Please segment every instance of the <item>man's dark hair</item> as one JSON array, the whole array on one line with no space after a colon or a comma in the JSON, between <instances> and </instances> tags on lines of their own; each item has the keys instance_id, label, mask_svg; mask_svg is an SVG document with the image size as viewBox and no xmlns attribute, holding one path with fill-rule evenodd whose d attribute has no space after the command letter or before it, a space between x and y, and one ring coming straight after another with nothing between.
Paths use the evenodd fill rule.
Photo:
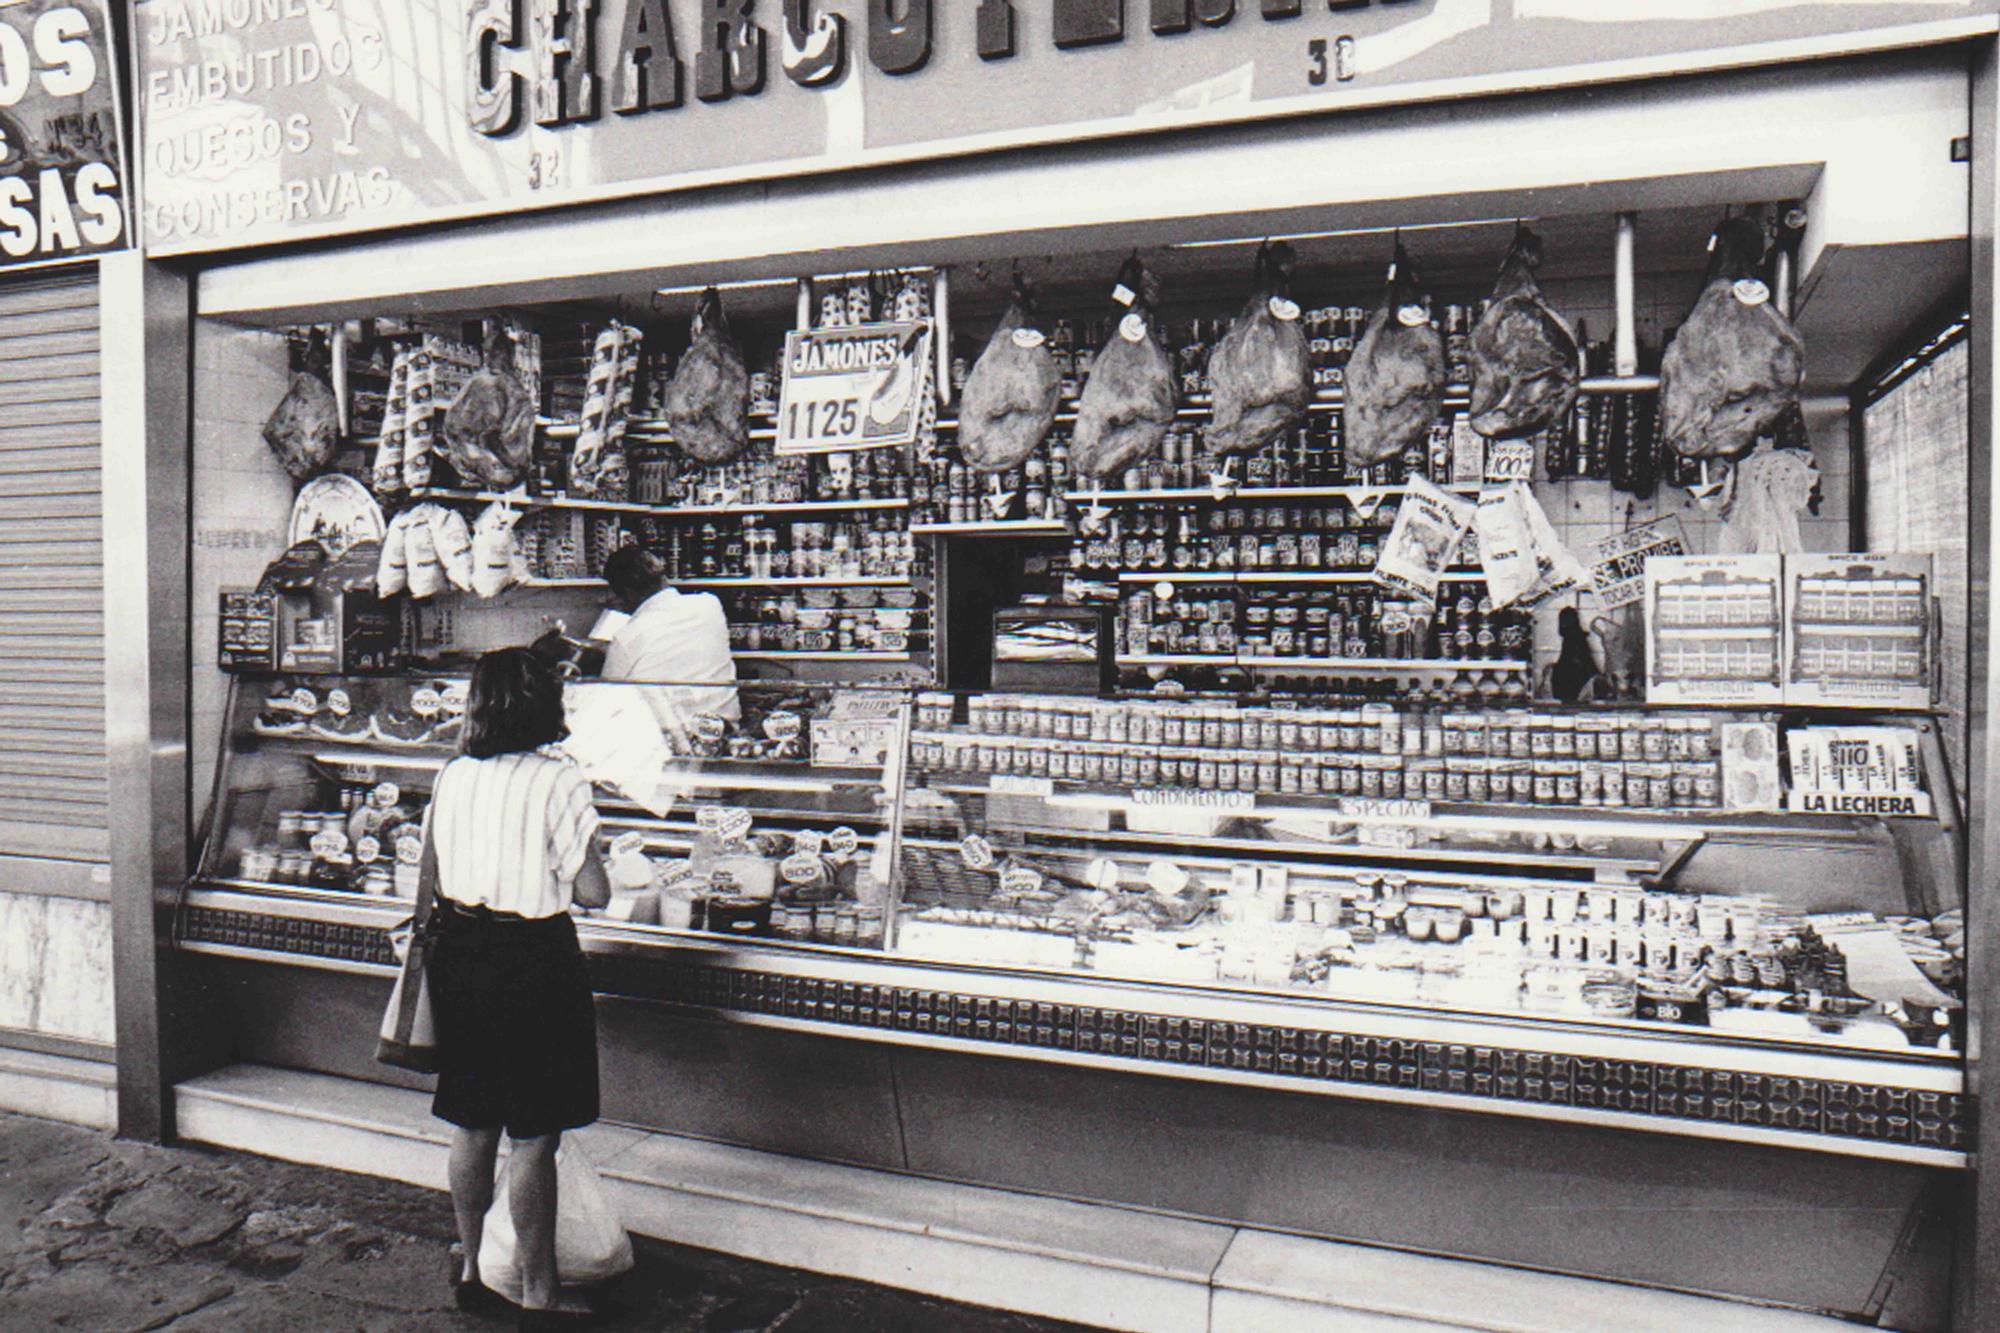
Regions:
<instances>
[{"instance_id":1,"label":"man's dark hair","mask_svg":"<svg viewBox=\"0 0 2000 1333\"><path fill-rule=\"evenodd\" d=\"M505 648L482 655L471 674L461 752L473 758L484 758L532 750L567 737L561 681L547 662L528 648Z\"/></svg>"},{"instance_id":2,"label":"man's dark hair","mask_svg":"<svg viewBox=\"0 0 2000 1333\"><path fill-rule=\"evenodd\" d=\"M634 544L627 544L612 552L605 564L604 577L614 595L628 603L641 602L659 590L662 584L664 571L660 561L644 548Z\"/></svg>"}]
</instances>

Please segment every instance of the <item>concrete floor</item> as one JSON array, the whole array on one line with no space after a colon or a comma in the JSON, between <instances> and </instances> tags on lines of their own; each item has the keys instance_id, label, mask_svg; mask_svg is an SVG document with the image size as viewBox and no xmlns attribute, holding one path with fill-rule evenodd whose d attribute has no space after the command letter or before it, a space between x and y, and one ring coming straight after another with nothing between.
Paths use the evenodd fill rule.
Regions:
<instances>
[{"instance_id":1,"label":"concrete floor","mask_svg":"<svg viewBox=\"0 0 2000 1333\"><path fill-rule=\"evenodd\" d=\"M443 1256L454 1231L447 1197L418 1187L225 1151L136 1144L66 1125L0 1112L0 1320L11 1333L52 1330L124 1333L170 1328L177 1333L462 1330L512 1326L506 1318L467 1316L450 1307ZM1082 1333L1078 1327L949 1303L881 1287L742 1261L712 1252L639 1241L637 1269L601 1294L598 1328L668 1333Z\"/></svg>"}]
</instances>

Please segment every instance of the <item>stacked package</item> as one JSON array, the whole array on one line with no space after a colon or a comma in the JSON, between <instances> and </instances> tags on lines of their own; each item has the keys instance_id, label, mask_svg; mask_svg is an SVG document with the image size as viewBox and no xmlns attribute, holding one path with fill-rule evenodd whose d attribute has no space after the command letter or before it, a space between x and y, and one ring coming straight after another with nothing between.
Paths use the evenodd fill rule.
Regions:
<instances>
[{"instance_id":1,"label":"stacked package","mask_svg":"<svg viewBox=\"0 0 2000 1333\"><path fill-rule=\"evenodd\" d=\"M431 485L433 442L438 439L445 410L483 363L478 350L462 342L427 334L419 342L398 351L392 363L389 387L372 474L375 491L382 494L421 489Z\"/></svg>"},{"instance_id":2,"label":"stacked package","mask_svg":"<svg viewBox=\"0 0 2000 1333\"><path fill-rule=\"evenodd\" d=\"M578 496L617 500L628 498L629 474L624 437L632 407L642 335L638 329L615 322L600 331L594 343L580 429L571 462L570 491Z\"/></svg>"}]
</instances>

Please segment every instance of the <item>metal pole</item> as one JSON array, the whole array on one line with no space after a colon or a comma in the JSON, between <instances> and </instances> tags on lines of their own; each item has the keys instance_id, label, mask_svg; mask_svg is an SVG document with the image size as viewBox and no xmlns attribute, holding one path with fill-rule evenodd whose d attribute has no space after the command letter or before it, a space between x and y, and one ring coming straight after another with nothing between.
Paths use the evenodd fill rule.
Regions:
<instances>
[{"instance_id":1,"label":"metal pole","mask_svg":"<svg viewBox=\"0 0 2000 1333\"><path fill-rule=\"evenodd\" d=\"M949 269L940 266L934 272L934 294L933 299L935 374L937 389L937 401L941 407L949 406L952 400L952 386L950 376L951 352L951 326L949 304Z\"/></svg>"},{"instance_id":2,"label":"metal pole","mask_svg":"<svg viewBox=\"0 0 2000 1333\"><path fill-rule=\"evenodd\" d=\"M1635 249L1636 213L1624 212L1617 215L1614 252L1614 301L1615 305L1614 374L1619 377L1635 376L1638 368L1636 321Z\"/></svg>"},{"instance_id":3,"label":"metal pole","mask_svg":"<svg viewBox=\"0 0 2000 1333\"><path fill-rule=\"evenodd\" d=\"M2000 342L1996 342L1996 306L2000 306L2000 154L2000 56L1993 39L1985 39L1973 53L1971 87L1971 202L1969 223L1971 272L1967 510L1968 515L1967 806L1969 817L1966 885L1968 1038L1966 1056L1968 1107L1984 1102L1983 1052L1989 1034L2000 1030L2000 925L1992 900L2000 866L2000 768L2000 674L1995 671L1993 625L1997 614L1995 576L2000 567L2000 489L1996 489L1995 452L2000 443L1995 397L2000 381ZM1970 1206L1961 1212L1955 1286L1956 1328L2000 1328L2000 1164L1991 1164L1991 1146L1977 1157L1969 1188ZM1984 1138L1996 1132L1990 1123L1979 1127Z\"/></svg>"}]
</instances>

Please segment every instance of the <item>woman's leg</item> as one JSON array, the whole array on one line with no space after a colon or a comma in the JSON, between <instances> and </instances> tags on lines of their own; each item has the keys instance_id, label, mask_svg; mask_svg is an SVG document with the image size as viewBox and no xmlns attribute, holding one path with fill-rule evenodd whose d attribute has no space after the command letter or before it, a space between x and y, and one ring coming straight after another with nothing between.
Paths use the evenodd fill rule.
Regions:
<instances>
[{"instance_id":1,"label":"woman's leg","mask_svg":"<svg viewBox=\"0 0 2000 1333\"><path fill-rule=\"evenodd\" d=\"M557 1132L546 1135L512 1140L512 1164L509 1169L509 1204L517 1238L517 1263L522 1274L523 1308L587 1308L560 1301L555 1259L555 1235L557 1212L557 1179L555 1157L562 1135Z\"/></svg>"},{"instance_id":2,"label":"woman's leg","mask_svg":"<svg viewBox=\"0 0 2000 1333\"><path fill-rule=\"evenodd\" d=\"M484 1220L493 1200L497 1150L501 1131L498 1127L477 1129L455 1127L450 1152L448 1176L464 1261L461 1280L477 1277L477 1259L483 1235Z\"/></svg>"}]
</instances>

